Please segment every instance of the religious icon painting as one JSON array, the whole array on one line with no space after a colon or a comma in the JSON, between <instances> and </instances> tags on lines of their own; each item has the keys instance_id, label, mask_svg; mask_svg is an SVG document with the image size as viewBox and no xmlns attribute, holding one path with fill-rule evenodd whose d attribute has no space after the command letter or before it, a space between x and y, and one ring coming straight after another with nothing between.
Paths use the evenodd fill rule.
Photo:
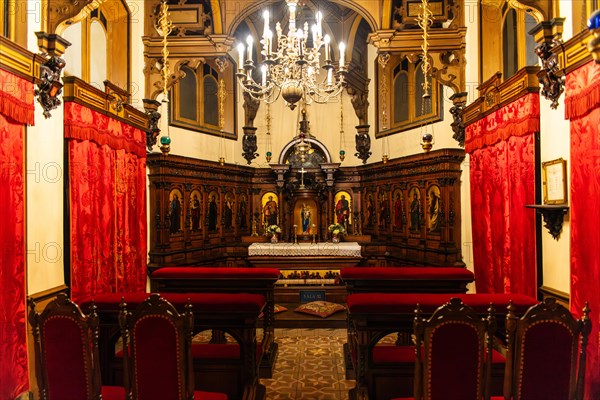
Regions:
<instances>
[{"instance_id":1,"label":"religious icon painting","mask_svg":"<svg viewBox=\"0 0 600 400\"><path fill-rule=\"evenodd\" d=\"M183 199L182 192L178 189L173 189L169 194L169 209L168 213L169 217L169 233L172 235L182 233L183 229Z\"/></svg>"},{"instance_id":2,"label":"religious icon painting","mask_svg":"<svg viewBox=\"0 0 600 400\"><path fill-rule=\"evenodd\" d=\"M262 206L263 224L265 226L278 225L278 210L279 212L278 196L273 192L266 192L262 197L261 202Z\"/></svg>"},{"instance_id":3,"label":"religious icon painting","mask_svg":"<svg viewBox=\"0 0 600 400\"><path fill-rule=\"evenodd\" d=\"M415 233L420 232L421 228L421 217L422 213L421 196L419 188L417 186L413 186L409 191L409 198L408 198L410 217L410 228L411 232Z\"/></svg>"},{"instance_id":4,"label":"religious icon painting","mask_svg":"<svg viewBox=\"0 0 600 400\"><path fill-rule=\"evenodd\" d=\"M404 210L404 198L403 193L401 189L397 188L397 189L393 190L392 199L393 203L392 212L392 222L394 230L402 230L404 225L405 219L406 218Z\"/></svg>"},{"instance_id":5,"label":"religious icon painting","mask_svg":"<svg viewBox=\"0 0 600 400\"><path fill-rule=\"evenodd\" d=\"M218 212L219 213L218 209L219 195L216 191L211 191L208 196L207 219L207 228L209 232L217 230Z\"/></svg>"},{"instance_id":6,"label":"religious icon painting","mask_svg":"<svg viewBox=\"0 0 600 400\"><path fill-rule=\"evenodd\" d=\"M379 204L378 208L379 214L379 225L385 228L388 226L389 206L388 198L386 192L380 192L378 198L379 196Z\"/></svg>"},{"instance_id":7,"label":"religious icon painting","mask_svg":"<svg viewBox=\"0 0 600 400\"><path fill-rule=\"evenodd\" d=\"M294 215L293 219L294 223L294 229L297 236L306 236L308 235L317 234L316 228L318 225L318 210L316 202L314 199L298 199L295 204L294 209Z\"/></svg>"},{"instance_id":8,"label":"religious icon painting","mask_svg":"<svg viewBox=\"0 0 600 400\"><path fill-rule=\"evenodd\" d=\"M248 225L247 219L248 217L248 209L247 196L245 193L241 193L239 197L238 208L237 219L240 227L245 229Z\"/></svg>"},{"instance_id":9,"label":"religious icon painting","mask_svg":"<svg viewBox=\"0 0 600 400\"><path fill-rule=\"evenodd\" d=\"M344 226L347 231L352 222L352 198L350 194L346 191L338 191L334 197L334 213L335 215L333 223L336 223Z\"/></svg>"},{"instance_id":10,"label":"religious icon painting","mask_svg":"<svg viewBox=\"0 0 600 400\"><path fill-rule=\"evenodd\" d=\"M427 228L429 233L440 233L442 225L443 213L441 205L441 200L440 189L438 185L433 185L428 188L427 193L427 206L428 224Z\"/></svg>"},{"instance_id":11,"label":"religious icon painting","mask_svg":"<svg viewBox=\"0 0 600 400\"><path fill-rule=\"evenodd\" d=\"M195 189L191 192L189 201L190 229L193 232L197 232L201 230L201 223L202 207L201 209L202 201L202 196L199 190Z\"/></svg>"},{"instance_id":12,"label":"religious icon painting","mask_svg":"<svg viewBox=\"0 0 600 400\"><path fill-rule=\"evenodd\" d=\"M232 192L226 192L223 205L223 217L224 225L225 229L230 229L233 227L234 215L234 196Z\"/></svg>"},{"instance_id":13,"label":"religious icon painting","mask_svg":"<svg viewBox=\"0 0 600 400\"><path fill-rule=\"evenodd\" d=\"M367 194L366 205L366 225L370 226L374 224L375 218L375 205L372 193Z\"/></svg>"}]
</instances>

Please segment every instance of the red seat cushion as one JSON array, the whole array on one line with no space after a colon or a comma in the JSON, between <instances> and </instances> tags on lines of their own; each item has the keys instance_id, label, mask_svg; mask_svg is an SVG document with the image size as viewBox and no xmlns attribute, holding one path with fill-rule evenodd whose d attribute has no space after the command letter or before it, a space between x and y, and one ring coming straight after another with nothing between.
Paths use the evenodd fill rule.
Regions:
<instances>
[{"instance_id":1,"label":"red seat cushion","mask_svg":"<svg viewBox=\"0 0 600 400\"><path fill-rule=\"evenodd\" d=\"M102 398L104 400L125 400L125 391L124 387L116 386L102 386L101 390Z\"/></svg>"},{"instance_id":2,"label":"red seat cushion","mask_svg":"<svg viewBox=\"0 0 600 400\"><path fill-rule=\"evenodd\" d=\"M413 294L407 293L360 293L346 296L348 309L351 313L399 314L413 314L417 303L423 312L429 314L448 301L453 297L459 298L467 305L471 307L477 312L484 313L492 302L497 311L503 311L508 305L511 300L516 308L516 314L523 314L530 307L538 303L538 301L532 297L520 294L423 294L417 293Z\"/></svg>"},{"instance_id":3,"label":"red seat cushion","mask_svg":"<svg viewBox=\"0 0 600 400\"><path fill-rule=\"evenodd\" d=\"M372 359L374 363L407 363L414 364L416 357L414 346L406 346L384 345L375 345L372 350Z\"/></svg>"},{"instance_id":4,"label":"red seat cushion","mask_svg":"<svg viewBox=\"0 0 600 400\"><path fill-rule=\"evenodd\" d=\"M162 297L171 303L180 310L189 302L194 306L193 311L197 307L201 309L209 309L213 312L221 312L226 313L232 311L240 311L260 313L265 303L265 297L259 294L233 293L160 293ZM126 301L128 309L134 309L146 299L151 293L108 293L106 294L97 294L87 299L80 304L83 309L89 306L92 300L99 310L117 310L122 298Z\"/></svg>"},{"instance_id":5,"label":"red seat cushion","mask_svg":"<svg viewBox=\"0 0 600 400\"><path fill-rule=\"evenodd\" d=\"M194 400L228 400L228 396L226 394L220 393L210 392L198 391L194 391Z\"/></svg>"},{"instance_id":6,"label":"red seat cushion","mask_svg":"<svg viewBox=\"0 0 600 400\"><path fill-rule=\"evenodd\" d=\"M153 272L151 278L168 278L173 279L177 278L200 279L217 279L240 278L252 279L253 278L272 278L277 279L280 274L280 270L276 268L240 268L236 267L232 268L228 267L163 267Z\"/></svg>"},{"instance_id":7,"label":"red seat cushion","mask_svg":"<svg viewBox=\"0 0 600 400\"><path fill-rule=\"evenodd\" d=\"M430 280L434 279L445 280L463 280L474 281L474 274L465 268L453 267L347 267L340 270L340 275L342 279L382 280Z\"/></svg>"}]
</instances>

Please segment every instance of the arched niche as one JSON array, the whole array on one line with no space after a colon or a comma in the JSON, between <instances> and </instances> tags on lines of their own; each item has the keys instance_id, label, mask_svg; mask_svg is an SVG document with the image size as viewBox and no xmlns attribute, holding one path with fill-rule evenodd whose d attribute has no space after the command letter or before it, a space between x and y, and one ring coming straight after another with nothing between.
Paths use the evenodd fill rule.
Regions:
<instances>
[{"instance_id":1,"label":"arched niche","mask_svg":"<svg viewBox=\"0 0 600 400\"><path fill-rule=\"evenodd\" d=\"M300 138L296 137L285 145L280 154L278 161L279 164L290 164L292 169L309 168L320 168L320 165L324 163L331 163L332 161L331 155L326 146L314 137L305 138L305 141L310 144L311 147L304 162L301 161L300 155L296 153L295 145L299 142Z\"/></svg>"}]
</instances>

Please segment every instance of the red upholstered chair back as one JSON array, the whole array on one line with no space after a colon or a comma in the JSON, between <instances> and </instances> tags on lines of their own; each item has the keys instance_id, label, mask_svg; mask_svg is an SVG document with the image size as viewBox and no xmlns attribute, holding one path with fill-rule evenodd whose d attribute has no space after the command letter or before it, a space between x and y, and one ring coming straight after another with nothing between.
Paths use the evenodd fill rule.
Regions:
<instances>
[{"instance_id":1,"label":"red upholstered chair back","mask_svg":"<svg viewBox=\"0 0 600 400\"><path fill-rule=\"evenodd\" d=\"M508 350L505 377L505 396L511 396L516 400L534 400L583 399L583 378L585 374L585 352L591 324L588 317L589 311L586 305L583 318L578 322L567 309L551 298L547 298L544 302L530 308L522 318L517 319L511 304L507 316L507 334ZM579 354L583 355L580 359Z\"/></svg>"},{"instance_id":2,"label":"red upholstered chair back","mask_svg":"<svg viewBox=\"0 0 600 400\"><path fill-rule=\"evenodd\" d=\"M29 300L29 321L32 328L34 340L35 364L40 400L100 400L101 379L98 358L98 317L93 304L89 316L84 315L78 306L69 300L65 294L60 294L56 299L50 302L40 314L36 310L36 305L33 300Z\"/></svg>"},{"instance_id":3,"label":"red upholstered chair back","mask_svg":"<svg viewBox=\"0 0 600 400\"><path fill-rule=\"evenodd\" d=\"M417 306L414 324L415 341L417 354L415 366L415 398L429 400L480 400L487 391L488 381L485 376L485 364L489 365L491 357L486 357L487 352L491 353L492 336L495 329L495 321L490 306L490 314L487 319L480 319L471 308L465 305L457 298L452 298L449 302L436 310L429 320L424 320L421 316L420 308Z\"/></svg>"},{"instance_id":4,"label":"red upholstered chair back","mask_svg":"<svg viewBox=\"0 0 600 400\"><path fill-rule=\"evenodd\" d=\"M132 313L127 311L123 301L120 307L119 321L125 346L124 357L125 373L124 382L127 391L131 391L134 400L188 400L193 394L194 386L192 370L191 344L193 321L190 303L186 307L185 314L179 314L171 303L156 294L152 294Z\"/></svg>"}]
</instances>

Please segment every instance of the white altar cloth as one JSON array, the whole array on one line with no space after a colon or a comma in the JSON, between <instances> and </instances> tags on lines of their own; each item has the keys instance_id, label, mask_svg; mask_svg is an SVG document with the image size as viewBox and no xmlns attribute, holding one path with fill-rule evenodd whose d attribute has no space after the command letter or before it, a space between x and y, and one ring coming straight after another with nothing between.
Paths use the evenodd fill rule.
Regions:
<instances>
[{"instance_id":1,"label":"white altar cloth","mask_svg":"<svg viewBox=\"0 0 600 400\"><path fill-rule=\"evenodd\" d=\"M327 256L350 257L361 257L361 246L356 242L349 242L331 243L327 242L317 243L301 243L297 244L291 243L283 243L253 243L248 248L248 252L249 256L301 256Z\"/></svg>"}]
</instances>

